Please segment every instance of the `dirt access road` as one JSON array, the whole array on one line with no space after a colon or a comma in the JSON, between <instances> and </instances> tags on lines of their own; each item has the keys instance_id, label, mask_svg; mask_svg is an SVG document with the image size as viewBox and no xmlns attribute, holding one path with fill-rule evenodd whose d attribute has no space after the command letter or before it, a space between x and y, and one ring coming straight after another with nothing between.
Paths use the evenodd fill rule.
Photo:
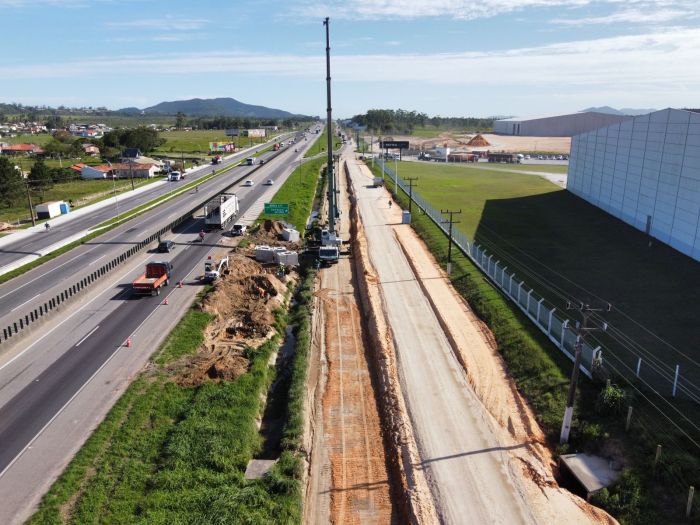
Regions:
<instances>
[{"instance_id":1,"label":"dirt access road","mask_svg":"<svg viewBox=\"0 0 700 525\"><path fill-rule=\"evenodd\" d=\"M320 272L320 289L316 294L319 306L315 321L323 327L315 333L323 334L314 338L310 362L310 384L314 399L312 411L314 427L311 449L310 479L305 500L305 524L379 524L398 523L392 501L379 415L371 378L358 300L350 260L344 257L335 265ZM344 217L349 217L347 195L341 178L340 206ZM340 236L346 240L349 236L347 220L339 221Z\"/></svg>"},{"instance_id":2,"label":"dirt access road","mask_svg":"<svg viewBox=\"0 0 700 525\"><path fill-rule=\"evenodd\" d=\"M389 207L386 191L370 187L371 175L364 166L347 158L372 262L380 282L384 309L392 331L401 386L420 454L419 468L425 472L440 521L446 523L549 523L563 516L571 523L615 522L606 515L558 487L551 474L551 457L542 445L542 435L531 413L508 377L488 333L449 286L446 277L435 271L437 264L429 258L424 246L408 236L401 244L397 241L397 231L413 232L409 226L400 226L400 211ZM432 275L418 266L432 268ZM404 253L412 253L410 262ZM441 283L442 288L434 288L435 283ZM472 367L468 375L464 367Z\"/></svg>"}]
</instances>

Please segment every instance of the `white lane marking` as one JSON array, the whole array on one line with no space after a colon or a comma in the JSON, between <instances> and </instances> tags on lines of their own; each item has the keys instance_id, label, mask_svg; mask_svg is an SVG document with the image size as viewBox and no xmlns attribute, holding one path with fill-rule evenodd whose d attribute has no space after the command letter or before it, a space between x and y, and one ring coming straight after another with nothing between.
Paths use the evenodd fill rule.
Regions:
<instances>
[{"instance_id":1,"label":"white lane marking","mask_svg":"<svg viewBox=\"0 0 700 525\"><path fill-rule=\"evenodd\" d=\"M92 330L75 345L75 347L78 347L96 331L99 329L100 325L98 325Z\"/></svg>"},{"instance_id":2,"label":"white lane marking","mask_svg":"<svg viewBox=\"0 0 700 525\"><path fill-rule=\"evenodd\" d=\"M26 301L12 309L11 308L11 312L16 310L20 308L26 304L32 301L41 295L40 293L38 294Z\"/></svg>"},{"instance_id":3,"label":"white lane marking","mask_svg":"<svg viewBox=\"0 0 700 525\"><path fill-rule=\"evenodd\" d=\"M1 299L32 283L39 279L47 277L45 275L41 275L23 284L18 286L11 291L1 296L0 295L0 299ZM80 257L82 257L94 250L96 248L91 248L91 249L82 254L78 255L59 265L51 269L51 271L55 270L67 264Z\"/></svg>"},{"instance_id":4,"label":"white lane marking","mask_svg":"<svg viewBox=\"0 0 700 525\"><path fill-rule=\"evenodd\" d=\"M69 316L55 326L49 331L19 353L6 363L0 367L0 372L20 357L62 325L73 318L77 314L96 300L106 293L113 291L116 284L120 282L125 278L127 274L134 272L136 265L133 265L132 267L124 272L109 284L103 291L99 293L92 299L76 310ZM153 257L152 255L145 260L147 260Z\"/></svg>"},{"instance_id":5,"label":"white lane marking","mask_svg":"<svg viewBox=\"0 0 700 525\"><path fill-rule=\"evenodd\" d=\"M107 254L104 255L96 259L90 263L89 264L89 265L93 265L93 264L107 256Z\"/></svg>"},{"instance_id":6,"label":"white lane marking","mask_svg":"<svg viewBox=\"0 0 700 525\"><path fill-rule=\"evenodd\" d=\"M102 369L119 353L116 350L81 387L57 412L41 429L13 459L1 473L0 471L0 478L2 478L5 474L21 457L33 444L36 440L57 417L59 417L66 408L85 388Z\"/></svg>"}]
</instances>

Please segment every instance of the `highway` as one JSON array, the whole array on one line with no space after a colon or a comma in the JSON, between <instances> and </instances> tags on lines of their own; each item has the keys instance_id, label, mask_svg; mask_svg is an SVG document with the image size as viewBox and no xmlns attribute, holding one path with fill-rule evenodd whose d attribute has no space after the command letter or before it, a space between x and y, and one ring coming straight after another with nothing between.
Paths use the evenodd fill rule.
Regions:
<instances>
[{"instance_id":1,"label":"highway","mask_svg":"<svg viewBox=\"0 0 700 525\"><path fill-rule=\"evenodd\" d=\"M158 254L144 250L105 278L104 286L96 285L62 314L58 314L43 327L15 349L0 355L0 497L6 493L18 498L17 505L25 505L30 496L22 499L8 485L11 471L19 459L36 445L35 440L69 406L87 384L115 358L123 360L138 355L131 368L143 363L155 346L145 351L125 353L124 341L135 334L158 341L164 337L177 320L174 311L183 312L201 285L191 277L201 270L203 260L217 244L222 232L209 233L203 243L194 242L203 222L200 216L184 223L168 237L175 241L177 247L171 254ZM103 250L124 249L124 235L140 234L167 221L172 214L188 209L208 196L220 192L241 176L256 181L253 187L235 186L233 190L239 196L241 216L271 189L262 182L271 178L276 189L300 161L305 147L300 147L299 153L293 153L293 148L286 148L274 159L251 174L252 167L235 168L230 174L204 183L197 193L188 193L149 212L83 247L80 254L72 251L56 259L51 270L44 268L43 277L34 275L16 293L2 299L3 306L9 298L20 302L24 297L43 294L57 276L67 279L104 255ZM139 275L148 260L170 260L174 268L172 283L184 280L183 290L172 285L167 289L173 308L163 305L163 297L133 297L130 291L130 282ZM139 369L118 369L126 383ZM85 417L96 410L90 400L83 400ZM67 458L51 457L52 464L64 465ZM23 480L31 476L26 472L13 472ZM82 429L85 437L91 428L85 421ZM110 385L114 377L108 377L105 383ZM41 472L41 480L45 483L46 473Z\"/></svg>"},{"instance_id":2,"label":"highway","mask_svg":"<svg viewBox=\"0 0 700 525\"><path fill-rule=\"evenodd\" d=\"M81 270L87 274L145 238L189 209L223 191L239 178L247 178L249 174L265 171L263 165L235 167L202 185L197 192L193 190L176 197L100 236L0 286L0 329L4 328L35 309L45 301L75 282ZM86 230L114 216L114 208L109 206L46 231L31 237L40 237L44 234L57 237L44 239L44 245L49 245L61 239ZM130 198L129 206L133 208L169 191L169 184L176 186L183 182L161 184L156 188ZM279 152L279 159L295 163L300 155L293 152L293 148L286 147ZM4 341L0 346L0 367L8 343ZM268 152L257 157L269 159L277 152ZM249 188L236 189L240 199ZM240 158L229 160L229 164L240 162ZM210 167L198 175L208 175Z\"/></svg>"}]
</instances>

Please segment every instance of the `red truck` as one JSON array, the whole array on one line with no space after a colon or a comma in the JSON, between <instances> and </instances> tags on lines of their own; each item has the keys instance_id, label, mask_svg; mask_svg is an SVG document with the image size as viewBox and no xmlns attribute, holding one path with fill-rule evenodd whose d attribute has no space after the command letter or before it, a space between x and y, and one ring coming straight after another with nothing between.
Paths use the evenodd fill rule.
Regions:
<instances>
[{"instance_id":1,"label":"red truck","mask_svg":"<svg viewBox=\"0 0 700 525\"><path fill-rule=\"evenodd\" d=\"M172 271L172 265L168 262L151 262L146 265L146 272L142 275L132 282L132 289L134 293L141 294L149 293L153 296L160 294L160 288L169 284L170 275Z\"/></svg>"}]
</instances>

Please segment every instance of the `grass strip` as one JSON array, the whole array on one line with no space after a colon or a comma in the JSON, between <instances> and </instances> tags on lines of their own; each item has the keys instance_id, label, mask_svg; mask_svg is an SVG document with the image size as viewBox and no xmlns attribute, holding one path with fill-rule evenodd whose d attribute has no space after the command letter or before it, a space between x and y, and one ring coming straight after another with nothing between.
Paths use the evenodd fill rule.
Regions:
<instances>
[{"instance_id":1,"label":"grass strip","mask_svg":"<svg viewBox=\"0 0 700 525\"><path fill-rule=\"evenodd\" d=\"M314 159L298 166L290 175L271 200L272 203L289 203L289 215L285 217L286 222L293 224L298 231L304 232L307 220L310 214L319 181L321 167L325 165L325 159ZM258 217L258 222L279 219L279 215L263 214Z\"/></svg>"},{"instance_id":2,"label":"grass strip","mask_svg":"<svg viewBox=\"0 0 700 525\"><path fill-rule=\"evenodd\" d=\"M270 356L279 346L280 336L276 335L257 348L248 348L245 353L250 362L248 372L232 381L206 382L194 387L182 387L173 382L170 374L177 369L179 357L195 353L202 343L202 328L211 317L197 306L201 295L154 356L152 363L126 391L43 499L30 524L63 523L119 523L142 524L204 523L301 523L300 461L286 451L271 473L260 480L245 480L243 474L248 462L261 448L261 437L257 428L257 420L262 411L263 398L275 376L275 368L269 365ZM285 312L275 312L277 334L283 334L287 320Z\"/></svg>"}]
</instances>

